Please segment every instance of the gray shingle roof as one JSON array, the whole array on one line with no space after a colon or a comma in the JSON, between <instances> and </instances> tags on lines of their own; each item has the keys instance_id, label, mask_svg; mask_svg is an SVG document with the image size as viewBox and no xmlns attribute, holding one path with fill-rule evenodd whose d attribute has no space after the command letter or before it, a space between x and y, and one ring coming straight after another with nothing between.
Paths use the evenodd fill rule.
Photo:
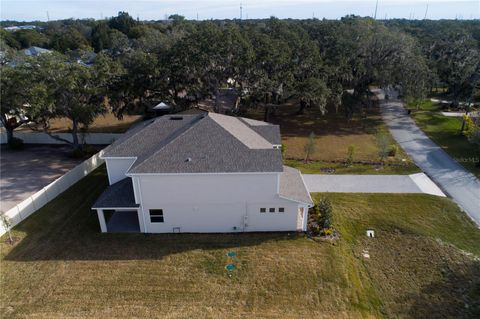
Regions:
<instances>
[{"instance_id":1,"label":"gray shingle roof","mask_svg":"<svg viewBox=\"0 0 480 319\"><path fill-rule=\"evenodd\" d=\"M280 149L274 149L272 144L280 144L280 131L278 126L256 121L253 126L242 118L226 116L213 113L191 115L170 115L161 117L133 132L126 132L127 136L116 141L104 151L103 157L138 157L128 172L132 174L155 173L201 173L224 172L283 172L281 153Z\"/></svg>"},{"instance_id":2,"label":"gray shingle roof","mask_svg":"<svg viewBox=\"0 0 480 319\"><path fill-rule=\"evenodd\" d=\"M300 171L291 167L283 166L283 173L280 174L280 188L279 195L286 198L306 204L313 205L313 202L307 189L303 181Z\"/></svg>"},{"instance_id":3,"label":"gray shingle roof","mask_svg":"<svg viewBox=\"0 0 480 319\"><path fill-rule=\"evenodd\" d=\"M133 190L132 179L128 177L111 185L105 190L97 200L93 206L92 209L103 208L136 208L140 206L135 202Z\"/></svg>"}]
</instances>

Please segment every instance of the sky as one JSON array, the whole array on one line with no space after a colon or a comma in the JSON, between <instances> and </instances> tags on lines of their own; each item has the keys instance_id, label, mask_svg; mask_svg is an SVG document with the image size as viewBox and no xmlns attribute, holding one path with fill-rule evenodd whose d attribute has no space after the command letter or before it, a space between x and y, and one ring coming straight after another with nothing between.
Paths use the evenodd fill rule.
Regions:
<instances>
[{"instance_id":1,"label":"sky","mask_svg":"<svg viewBox=\"0 0 480 319\"><path fill-rule=\"evenodd\" d=\"M240 3L242 2L242 14L244 19L266 18L270 17L304 19L313 17L318 18L336 19L349 14L364 16L374 16L376 0L273 0L166 0L144 0L140 1L104 0L0 0L0 19L24 21L41 20L41 21L74 18L91 18L100 19L116 15L120 11L126 11L134 17L143 20L160 20L171 14L179 14L184 16L188 19L231 19L240 17ZM480 19L480 0L402 0L378 0L377 19L398 18L423 19L426 13L428 19Z\"/></svg>"}]
</instances>

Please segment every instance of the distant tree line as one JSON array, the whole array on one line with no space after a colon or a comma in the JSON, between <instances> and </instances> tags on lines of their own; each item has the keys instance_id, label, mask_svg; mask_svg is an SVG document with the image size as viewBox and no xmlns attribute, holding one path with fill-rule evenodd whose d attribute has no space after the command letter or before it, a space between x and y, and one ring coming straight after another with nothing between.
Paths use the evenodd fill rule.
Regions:
<instances>
[{"instance_id":1,"label":"distant tree line","mask_svg":"<svg viewBox=\"0 0 480 319\"><path fill-rule=\"evenodd\" d=\"M88 126L97 115L108 110L120 117L127 112L141 113L159 101L168 101L178 109L185 109L203 99L214 96L220 89L228 85L237 89L242 98L242 107L263 107L267 122L278 103L293 97L299 100L298 113L302 113L308 107L315 106L325 113L327 104L337 110L342 103L346 118L369 107L369 85L396 85L406 99L416 101L425 98L426 94L442 87L457 105L462 100L478 100L480 75L480 21L416 21L400 20L378 21L368 18L348 16L338 20L280 20L275 18L256 20L189 21L178 15L171 16L168 21L137 21L123 11L115 17L104 20L67 20L37 23L38 29L11 31L1 30L2 110L2 121L11 134L18 123L9 123L9 115L22 113L30 120L42 123L48 133L49 119L61 116L71 118L73 130L79 125ZM19 51L30 46L38 46L53 49L56 53L29 58L21 57ZM75 62L91 52L97 53L94 64L86 65Z\"/></svg>"}]
</instances>

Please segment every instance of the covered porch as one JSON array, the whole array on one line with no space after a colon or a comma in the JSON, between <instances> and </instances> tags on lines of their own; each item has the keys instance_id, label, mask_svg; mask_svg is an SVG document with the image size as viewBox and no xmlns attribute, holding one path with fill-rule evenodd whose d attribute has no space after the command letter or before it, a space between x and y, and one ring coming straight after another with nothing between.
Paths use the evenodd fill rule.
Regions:
<instances>
[{"instance_id":1,"label":"covered porch","mask_svg":"<svg viewBox=\"0 0 480 319\"><path fill-rule=\"evenodd\" d=\"M99 198L92 208L97 212L101 232L122 233L136 233L144 231L143 222L139 205L135 203L132 183L131 178L126 178L118 182L109 186Z\"/></svg>"}]
</instances>

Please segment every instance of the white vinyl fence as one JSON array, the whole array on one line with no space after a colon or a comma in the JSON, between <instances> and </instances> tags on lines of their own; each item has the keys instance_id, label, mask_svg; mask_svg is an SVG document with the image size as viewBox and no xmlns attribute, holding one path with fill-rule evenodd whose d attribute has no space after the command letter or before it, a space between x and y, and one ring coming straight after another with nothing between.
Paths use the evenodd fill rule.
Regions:
<instances>
[{"instance_id":1,"label":"white vinyl fence","mask_svg":"<svg viewBox=\"0 0 480 319\"><path fill-rule=\"evenodd\" d=\"M36 193L29 197L3 214L6 215L10 221L12 227L13 227L45 205L95 169L105 162L99 157L103 151L101 151L94 155L77 166ZM5 234L6 230L1 224L0 227L0 236Z\"/></svg>"},{"instance_id":2,"label":"white vinyl fence","mask_svg":"<svg viewBox=\"0 0 480 319\"><path fill-rule=\"evenodd\" d=\"M84 143L94 145L106 145L110 144L119 137L124 134L118 133L88 133L86 134L78 134L79 138L79 142L82 144ZM14 137L22 139L24 143L31 144L66 144L62 141L56 140L45 133L39 132L14 132ZM2 129L0 133L0 144L7 144L7 136L6 131ZM71 142L72 140L72 135L69 133L56 133L56 135Z\"/></svg>"}]
</instances>

